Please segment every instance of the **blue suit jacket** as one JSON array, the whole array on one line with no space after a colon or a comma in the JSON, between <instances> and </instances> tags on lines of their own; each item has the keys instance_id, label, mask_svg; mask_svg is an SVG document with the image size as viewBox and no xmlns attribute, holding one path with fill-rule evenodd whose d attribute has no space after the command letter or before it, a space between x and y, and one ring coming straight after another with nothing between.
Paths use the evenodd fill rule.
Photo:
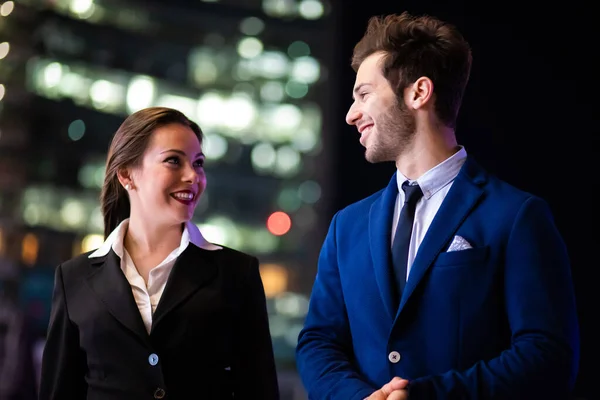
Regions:
<instances>
[{"instance_id":1,"label":"blue suit jacket","mask_svg":"<svg viewBox=\"0 0 600 400\"><path fill-rule=\"evenodd\" d=\"M363 399L397 375L410 380L409 399L567 399L575 381L579 357L578 326L568 255L546 203L489 175L471 159L467 159L434 219L417 253L398 310L392 307L390 239L394 205L398 190L395 175L385 189L338 212L334 217L320 255L318 270L311 297L309 310L297 347L297 365L310 399ZM445 252L455 234L464 237L474 248L461 251ZM394 351L400 353L400 361L392 363L388 356Z\"/></svg>"}]
</instances>

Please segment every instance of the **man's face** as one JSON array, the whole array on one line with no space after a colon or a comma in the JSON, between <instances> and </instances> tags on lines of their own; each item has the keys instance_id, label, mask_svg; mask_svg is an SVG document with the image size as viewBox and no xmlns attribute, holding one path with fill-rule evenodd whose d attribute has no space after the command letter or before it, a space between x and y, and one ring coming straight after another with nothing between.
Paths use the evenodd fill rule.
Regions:
<instances>
[{"instance_id":1,"label":"man's face","mask_svg":"<svg viewBox=\"0 0 600 400\"><path fill-rule=\"evenodd\" d=\"M365 59L358 69L353 94L354 101L349 110L346 117L346 122L351 125L355 125L361 135L360 142L365 148L365 158L372 163L391 161L396 161L411 143L415 133L415 117L402 100L399 101L388 81L383 75L380 62L384 54L380 52L371 55Z\"/></svg>"}]
</instances>

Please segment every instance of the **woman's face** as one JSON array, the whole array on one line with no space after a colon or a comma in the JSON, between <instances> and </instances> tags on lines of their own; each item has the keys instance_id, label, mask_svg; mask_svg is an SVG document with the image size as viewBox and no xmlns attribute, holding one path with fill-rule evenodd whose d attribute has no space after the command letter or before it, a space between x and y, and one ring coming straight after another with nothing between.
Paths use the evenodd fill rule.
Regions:
<instances>
[{"instance_id":1,"label":"woman's face","mask_svg":"<svg viewBox=\"0 0 600 400\"><path fill-rule=\"evenodd\" d=\"M131 168L129 172L132 182L132 190L129 191L131 207L131 214L143 218L148 218L158 223L167 225L180 224L191 219L200 197L206 186L206 178L203 166L205 157L202 151L200 141L192 129L181 124L174 123L157 128L152 134L149 144L143 155L142 161L139 166Z\"/></svg>"}]
</instances>

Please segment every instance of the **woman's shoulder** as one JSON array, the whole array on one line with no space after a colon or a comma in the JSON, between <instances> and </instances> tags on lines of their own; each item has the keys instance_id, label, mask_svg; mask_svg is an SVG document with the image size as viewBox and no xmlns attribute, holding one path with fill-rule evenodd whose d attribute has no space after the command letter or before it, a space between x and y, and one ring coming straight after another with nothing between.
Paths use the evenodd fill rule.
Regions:
<instances>
[{"instance_id":1,"label":"woman's shoulder","mask_svg":"<svg viewBox=\"0 0 600 400\"><path fill-rule=\"evenodd\" d=\"M88 251L75 256L74 257L63 262L59 266L63 275L79 275L88 271L90 266L97 259L89 257L92 251Z\"/></svg>"},{"instance_id":2,"label":"woman's shoulder","mask_svg":"<svg viewBox=\"0 0 600 400\"><path fill-rule=\"evenodd\" d=\"M205 254L209 254L216 259L227 261L235 261L236 263L243 264L257 262L257 257L251 254L229 247L222 245L217 245L221 248L219 250L205 251Z\"/></svg>"}]
</instances>

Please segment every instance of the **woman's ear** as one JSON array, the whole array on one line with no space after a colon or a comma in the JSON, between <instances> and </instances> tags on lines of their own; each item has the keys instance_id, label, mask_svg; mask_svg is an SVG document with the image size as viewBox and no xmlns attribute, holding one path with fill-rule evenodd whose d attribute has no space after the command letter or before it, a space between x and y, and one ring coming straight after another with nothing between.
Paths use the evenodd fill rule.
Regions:
<instances>
[{"instance_id":1,"label":"woman's ear","mask_svg":"<svg viewBox=\"0 0 600 400\"><path fill-rule=\"evenodd\" d=\"M122 168L117 171L117 177L121 185L127 190L129 190L133 188L133 181L131 177L131 173L130 169L126 168Z\"/></svg>"}]
</instances>

